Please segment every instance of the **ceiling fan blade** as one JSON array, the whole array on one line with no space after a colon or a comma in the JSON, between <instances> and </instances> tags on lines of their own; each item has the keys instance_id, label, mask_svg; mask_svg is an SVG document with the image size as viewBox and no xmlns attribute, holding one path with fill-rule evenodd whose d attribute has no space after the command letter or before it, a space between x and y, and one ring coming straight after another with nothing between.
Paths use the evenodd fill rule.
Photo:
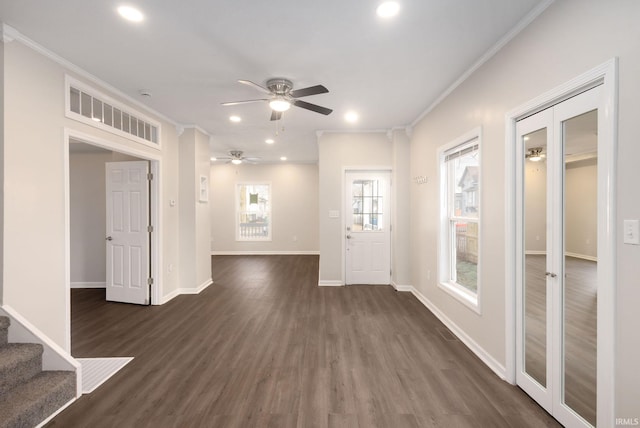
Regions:
<instances>
[{"instance_id":1,"label":"ceiling fan blade","mask_svg":"<svg viewBox=\"0 0 640 428\"><path fill-rule=\"evenodd\" d=\"M295 106L299 107L316 112L321 114L328 115L334 110L328 108L313 104L300 100L295 99L291 101Z\"/></svg>"},{"instance_id":2,"label":"ceiling fan blade","mask_svg":"<svg viewBox=\"0 0 640 428\"><path fill-rule=\"evenodd\" d=\"M227 106L243 104L259 102L266 101L270 101L267 99L255 99L251 100L247 100L231 102L226 102L220 104L226 106Z\"/></svg>"},{"instance_id":3,"label":"ceiling fan blade","mask_svg":"<svg viewBox=\"0 0 640 428\"><path fill-rule=\"evenodd\" d=\"M315 86L309 87L290 91L290 95L295 98L304 97L312 95L320 94L329 92L327 88L322 85L317 85Z\"/></svg>"},{"instance_id":4,"label":"ceiling fan blade","mask_svg":"<svg viewBox=\"0 0 640 428\"><path fill-rule=\"evenodd\" d=\"M238 82L243 84L251 86L267 94L271 94L271 91L268 89L258 84L248 80L244 80L240 79Z\"/></svg>"},{"instance_id":5,"label":"ceiling fan blade","mask_svg":"<svg viewBox=\"0 0 640 428\"><path fill-rule=\"evenodd\" d=\"M272 110L271 119L269 120L273 121L280 120L282 116L282 112L279 112Z\"/></svg>"}]
</instances>

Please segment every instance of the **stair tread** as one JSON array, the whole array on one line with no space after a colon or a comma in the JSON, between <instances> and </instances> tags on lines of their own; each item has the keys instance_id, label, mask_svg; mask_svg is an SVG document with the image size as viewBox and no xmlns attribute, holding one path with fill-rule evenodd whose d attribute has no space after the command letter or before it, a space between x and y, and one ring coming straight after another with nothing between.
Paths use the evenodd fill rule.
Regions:
<instances>
[{"instance_id":1,"label":"stair tread","mask_svg":"<svg viewBox=\"0 0 640 428\"><path fill-rule=\"evenodd\" d=\"M0 371L12 368L24 361L26 361L43 354L43 347L41 344L23 343L10 343L0 347Z\"/></svg>"},{"instance_id":2,"label":"stair tread","mask_svg":"<svg viewBox=\"0 0 640 428\"><path fill-rule=\"evenodd\" d=\"M35 425L75 397L75 373L71 371L45 371L38 374L26 382L0 396L0 421L13 421L7 426L27 426L31 424Z\"/></svg>"}]
</instances>

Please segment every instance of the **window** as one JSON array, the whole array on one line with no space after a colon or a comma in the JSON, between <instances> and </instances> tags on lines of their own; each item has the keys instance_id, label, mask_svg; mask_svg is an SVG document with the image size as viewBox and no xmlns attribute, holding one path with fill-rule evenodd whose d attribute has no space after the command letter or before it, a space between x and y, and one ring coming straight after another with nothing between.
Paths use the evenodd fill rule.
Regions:
<instances>
[{"instance_id":1,"label":"window","mask_svg":"<svg viewBox=\"0 0 640 428\"><path fill-rule=\"evenodd\" d=\"M96 90L68 76L66 80L67 97L65 113L67 117L155 148L159 148L160 124L155 122L132 109L125 106L116 106L120 104Z\"/></svg>"},{"instance_id":2,"label":"window","mask_svg":"<svg viewBox=\"0 0 640 428\"><path fill-rule=\"evenodd\" d=\"M236 228L236 239L239 241L267 241L271 240L271 203L270 184L266 183L238 183L236 189L237 193L236 216L237 227Z\"/></svg>"},{"instance_id":3,"label":"window","mask_svg":"<svg viewBox=\"0 0 640 428\"><path fill-rule=\"evenodd\" d=\"M480 210L480 130L477 129L445 146L440 152L441 218L439 263L439 285L464 303L479 311L479 273L478 264L480 256L479 252Z\"/></svg>"}]
</instances>

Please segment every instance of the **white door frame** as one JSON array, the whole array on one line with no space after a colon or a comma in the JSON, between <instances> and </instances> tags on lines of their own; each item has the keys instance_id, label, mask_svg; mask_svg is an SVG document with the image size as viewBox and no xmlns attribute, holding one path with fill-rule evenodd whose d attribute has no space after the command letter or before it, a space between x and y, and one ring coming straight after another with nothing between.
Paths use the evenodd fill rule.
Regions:
<instances>
[{"instance_id":1,"label":"white door frame","mask_svg":"<svg viewBox=\"0 0 640 428\"><path fill-rule=\"evenodd\" d=\"M64 199L65 221L64 237L65 241L65 284L66 288L65 311L65 350L71 354L71 337L70 266L71 262L70 251L70 186L69 171L70 165L69 156L70 140L76 140L81 142L150 161L150 170L154 178L151 182L150 197L150 209L151 223L154 227L154 233L151 242L150 260L151 264L150 274L154 281L151 287L150 297L152 306L161 304L162 288L162 213L160 208L162 204L162 177L160 173L162 169L162 159L160 154L134 148L115 142L99 138L83 132L68 128L64 128Z\"/></svg>"},{"instance_id":2,"label":"white door frame","mask_svg":"<svg viewBox=\"0 0 640 428\"><path fill-rule=\"evenodd\" d=\"M347 172L390 172L390 180L393 180L393 167L386 165L388 166L343 166L341 177L341 186L342 190L341 195L341 211L342 215L341 226L341 234L342 250L341 259L342 285L346 285L346 239L344 239L347 225L347 217L346 194L346 176ZM393 249L392 245L393 239L392 235L393 235L392 223L390 223L390 267L393 271ZM388 221L393 222L393 205L390 198L390 208L391 212ZM391 181L390 185L390 190L393 195L393 184Z\"/></svg>"},{"instance_id":3,"label":"white door frame","mask_svg":"<svg viewBox=\"0 0 640 428\"><path fill-rule=\"evenodd\" d=\"M505 210L505 259L506 352L505 367L506 381L516 384L516 260L517 244L516 217L516 121L556 104L601 83L604 95L604 109L598 112L598 168L606 179L598 181L598 238L598 284L609 283L610 287L598 287L597 390L597 426L613 426L615 419L615 342L616 248L616 175L617 135L618 59L614 58L605 63L550 91L506 113L505 146Z\"/></svg>"}]
</instances>

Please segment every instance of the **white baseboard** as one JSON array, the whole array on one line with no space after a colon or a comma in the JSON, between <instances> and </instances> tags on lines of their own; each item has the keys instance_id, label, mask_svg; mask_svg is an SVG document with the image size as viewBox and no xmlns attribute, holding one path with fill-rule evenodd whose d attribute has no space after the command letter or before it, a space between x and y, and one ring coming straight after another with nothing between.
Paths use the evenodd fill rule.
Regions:
<instances>
[{"instance_id":1,"label":"white baseboard","mask_svg":"<svg viewBox=\"0 0 640 428\"><path fill-rule=\"evenodd\" d=\"M74 289L79 288L77 289L84 288L106 288L106 282L71 282L70 284L70 288Z\"/></svg>"},{"instance_id":2,"label":"white baseboard","mask_svg":"<svg viewBox=\"0 0 640 428\"><path fill-rule=\"evenodd\" d=\"M567 256L581 259L590 261L597 262L598 261L597 257L569 252L565 252L565 256Z\"/></svg>"},{"instance_id":3,"label":"white baseboard","mask_svg":"<svg viewBox=\"0 0 640 428\"><path fill-rule=\"evenodd\" d=\"M413 290L413 286L409 285L404 285L396 284L396 283L392 281L391 285L396 291L405 292L410 292Z\"/></svg>"},{"instance_id":4,"label":"white baseboard","mask_svg":"<svg viewBox=\"0 0 640 428\"><path fill-rule=\"evenodd\" d=\"M211 256L222 255L320 255L319 251L211 251Z\"/></svg>"},{"instance_id":5,"label":"white baseboard","mask_svg":"<svg viewBox=\"0 0 640 428\"><path fill-rule=\"evenodd\" d=\"M337 287L344 286L343 282L339 280L320 280L319 279L318 286L325 287Z\"/></svg>"},{"instance_id":6,"label":"white baseboard","mask_svg":"<svg viewBox=\"0 0 640 428\"><path fill-rule=\"evenodd\" d=\"M486 365L503 380L506 380L506 368L494 358L441 311L428 299L413 286L404 286L410 288L410 290L403 289L402 291L409 291L428 309L463 343Z\"/></svg>"},{"instance_id":7,"label":"white baseboard","mask_svg":"<svg viewBox=\"0 0 640 428\"><path fill-rule=\"evenodd\" d=\"M213 282L211 278L209 278L204 282L200 285L194 289L185 289L183 288L179 289L179 294L185 294L183 295L189 294L191 295L198 294L208 287L208 286L212 284Z\"/></svg>"},{"instance_id":8,"label":"white baseboard","mask_svg":"<svg viewBox=\"0 0 640 428\"><path fill-rule=\"evenodd\" d=\"M192 289L184 288L180 288L171 292L163 297L161 301L160 305L164 305L176 297L180 295L196 295L200 293L212 284L213 284L213 279L209 278L197 287Z\"/></svg>"}]
</instances>

